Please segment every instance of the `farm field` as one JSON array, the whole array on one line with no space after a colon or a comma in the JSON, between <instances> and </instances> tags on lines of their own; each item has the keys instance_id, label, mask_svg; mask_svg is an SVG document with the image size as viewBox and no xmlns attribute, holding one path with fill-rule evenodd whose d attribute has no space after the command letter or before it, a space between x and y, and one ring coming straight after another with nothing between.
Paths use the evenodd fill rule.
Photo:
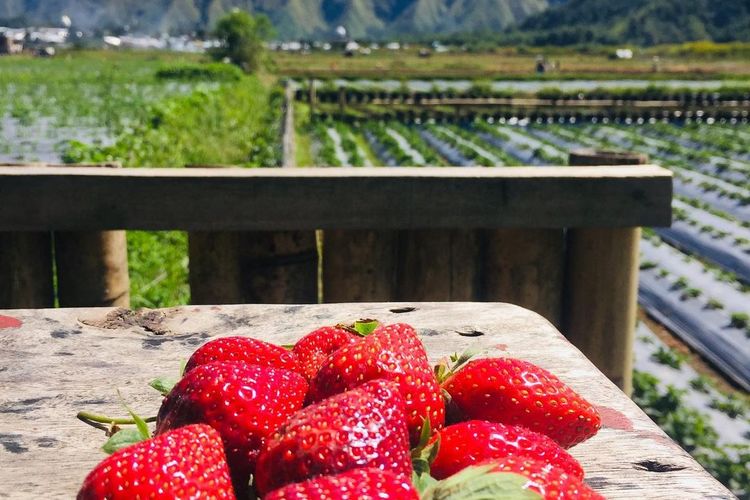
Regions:
<instances>
[{"instance_id":1,"label":"farm field","mask_svg":"<svg viewBox=\"0 0 750 500\"><path fill-rule=\"evenodd\" d=\"M654 120L574 123L543 120L505 119L492 122L439 123L435 122L405 124L398 121L363 120L350 123L331 120L297 132L312 146L310 158L314 164L357 167L362 157L375 158L374 165L438 165L504 167L532 165L547 169L566 164L569 150L586 147L645 152L655 162L672 169L675 174L674 225L670 228L645 229L642 243L639 301L642 309L679 337L682 341L718 368L724 376L743 389L739 396L719 391L709 378L689 366L686 356L665 343L642 322L639 327L636 355L636 399L667 432L719 476L745 474L740 467L726 472L747 459L750 442L750 414L746 392L750 386L750 179L750 127L745 123L694 122L666 123ZM354 138L359 147L337 147L324 131L336 130L338 136Z\"/></svg>"},{"instance_id":2,"label":"farm field","mask_svg":"<svg viewBox=\"0 0 750 500\"><path fill-rule=\"evenodd\" d=\"M272 77L248 77L232 66L203 64L199 56L158 52L133 52L71 51L49 60L24 56L0 57L0 162L119 162L128 167L148 166L181 167L191 164L235 164L249 166L274 166L280 163L279 132L282 93L274 88ZM187 234L179 231L157 232L129 231L128 239L132 307L161 307L189 303Z\"/></svg>"},{"instance_id":3,"label":"farm field","mask_svg":"<svg viewBox=\"0 0 750 500\"><path fill-rule=\"evenodd\" d=\"M331 151L335 161L325 155L312 156L318 164L361 165L362 157L375 157L380 165L473 165L496 166L533 165L544 167L566 164L569 150L585 147L638 151L648 154L653 160L672 169L675 174L674 226L645 231L640 299L644 308L670 325L686 342L724 368L726 375L745 388L750 388L750 195L750 143L745 135L750 129L746 124L714 124L616 123L550 123L542 120L532 123L522 120L502 120L498 123L476 122L459 124L429 123L406 125L394 121L382 122L365 121L350 125L339 122L320 124L311 132L312 144L321 144L314 151ZM327 128L344 137L364 137L357 149L325 146L330 140L318 132Z\"/></svg>"},{"instance_id":4,"label":"farm field","mask_svg":"<svg viewBox=\"0 0 750 500\"><path fill-rule=\"evenodd\" d=\"M646 323L640 323L636 351L636 399L658 423L726 484L741 493L749 472L741 466L749 457L750 429L747 390L750 386L750 126L745 119L672 121L599 119L592 121L510 119L447 121L372 120L363 116L347 120L312 120L306 102L295 107L297 164L346 167L410 165L508 167L529 165L547 169L566 164L569 150L590 147L643 152L675 173L674 226L643 231L639 298L642 308L720 370L722 376L743 390L736 391L693 367L684 352ZM272 75L246 76L227 68L214 68L195 76L195 67L206 68L198 57L165 54L73 52L48 60L17 57L0 58L0 162L121 162L125 167L154 166L182 167L193 164L230 164L273 167L281 165L280 134L282 95ZM164 307L189 303L187 235L176 231L156 233L133 231L128 233L132 307ZM636 80L641 88L651 84L642 61L635 61L630 74L608 82L581 80L582 74L556 75L553 81L525 81L527 74L496 88L524 92L544 91L549 84L570 93L584 82L591 87L619 89ZM701 81L683 80L691 75L677 70L659 85L707 91L727 85L722 72L735 70L742 79L745 67L731 61ZM462 72L465 81L438 82L460 89L475 75ZM413 82L416 90L429 91L436 81ZM280 73L291 61L278 61ZM488 60L471 60L471 64L490 64ZM524 56L516 62L526 65L531 60Z\"/></svg>"},{"instance_id":5,"label":"farm field","mask_svg":"<svg viewBox=\"0 0 750 500\"><path fill-rule=\"evenodd\" d=\"M611 57L612 50L605 48L584 53L551 47L537 48L500 47L493 50L468 52L457 51L433 54L429 57L420 57L419 47L410 47L405 50L393 51L382 48L373 50L371 54L345 57L337 51L301 53L278 52L274 54L274 64L278 74L295 78L317 76L329 78L338 77L350 79L365 78L381 78L385 75L397 75L397 79L429 79L442 78L451 79L480 78L525 80L537 80L541 77L535 73L535 62L538 54L555 63L557 69L540 76L546 79L564 79L591 78L597 80L636 78L651 80L678 79L747 79L750 75L750 65L747 61L746 53L724 54L719 59L666 46L640 51L631 60L619 60ZM656 72L654 65L654 56L660 57Z\"/></svg>"}]
</instances>

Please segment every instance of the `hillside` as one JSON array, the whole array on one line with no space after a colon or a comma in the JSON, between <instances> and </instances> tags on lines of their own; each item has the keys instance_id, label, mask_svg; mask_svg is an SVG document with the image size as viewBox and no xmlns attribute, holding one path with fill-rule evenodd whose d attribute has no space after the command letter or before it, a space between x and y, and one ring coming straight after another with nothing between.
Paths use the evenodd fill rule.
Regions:
<instances>
[{"instance_id":1,"label":"hillside","mask_svg":"<svg viewBox=\"0 0 750 500\"><path fill-rule=\"evenodd\" d=\"M76 27L87 30L102 29L116 31L127 25L134 32L153 34L164 32L174 33L210 29L218 17L234 7L267 14L276 26L280 38L329 38L337 25L345 25L354 37L384 37L413 36L478 31L497 32L547 8L550 0L147 0L0 0L0 24L46 24L58 22L63 13L71 17Z\"/></svg>"},{"instance_id":2,"label":"hillside","mask_svg":"<svg viewBox=\"0 0 750 500\"><path fill-rule=\"evenodd\" d=\"M745 41L750 40L750 0L570 0L565 4L551 8L522 22L519 29L513 33L512 40L537 45L567 45L581 43L632 43L642 45L649 45L709 39L720 42L740 40Z\"/></svg>"}]
</instances>

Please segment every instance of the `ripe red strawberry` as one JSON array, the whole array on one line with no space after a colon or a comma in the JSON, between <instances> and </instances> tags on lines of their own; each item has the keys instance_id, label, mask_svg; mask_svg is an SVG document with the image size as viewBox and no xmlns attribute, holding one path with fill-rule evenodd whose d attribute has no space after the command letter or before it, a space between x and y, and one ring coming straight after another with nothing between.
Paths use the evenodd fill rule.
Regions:
<instances>
[{"instance_id":1,"label":"ripe red strawberry","mask_svg":"<svg viewBox=\"0 0 750 500\"><path fill-rule=\"evenodd\" d=\"M438 430L443 426L445 417L445 408L439 385L428 360L424 347L411 326L404 324L396 324L377 328L372 334L357 342L341 348L328 357L310 384L308 400L314 402L358 386L367 381L382 378L392 380L397 383L406 405L407 420L412 446L418 443L421 428L425 419L429 418L432 428Z\"/></svg>"},{"instance_id":2,"label":"ripe red strawberry","mask_svg":"<svg viewBox=\"0 0 750 500\"><path fill-rule=\"evenodd\" d=\"M430 468L431 475L437 479L444 479L469 466L481 463L491 459L497 459L509 456L516 456L542 460L560 468L577 479L583 479L583 469L577 461L554 441L545 435L534 432L522 427L476 420L473 420L445 427L432 440L440 439L439 450Z\"/></svg>"},{"instance_id":3,"label":"ripe red strawberry","mask_svg":"<svg viewBox=\"0 0 750 500\"><path fill-rule=\"evenodd\" d=\"M495 463L495 470L520 474L528 477L529 481L525 487L542 495L545 500L604 500L603 496L593 490L580 479L573 476L561 469L543 461L525 457L507 457L498 461L492 461L486 463Z\"/></svg>"},{"instance_id":4,"label":"ripe red strawberry","mask_svg":"<svg viewBox=\"0 0 750 500\"><path fill-rule=\"evenodd\" d=\"M446 380L442 386L450 394L451 402L466 419L476 419L522 426L551 437L563 447L568 448L589 438L597 433L601 425L601 419L594 407L551 373L529 362L507 358L491 358L472 361Z\"/></svg>"},{"instance_id":5,"label":"ripe red strawberry","mask_svg":"<svg viewBox=\"0 0 750 500\"><path fill-rule=\"evenodd\" d=\"M343 328L334 326L329 326L317 329L301 338L295 345L292 350L299 363L300 371L308 380L312 379L316 374L328 356L344 345L354 343L362 338Z\"/></svg>"},{"instance_id":6,"label":"ripe red strawberry","mask_svg":"<svg viewBox=\"0 0 750 500\"><path fill-rule=\"evenodd\" d=\"M299 371L298 363L295 356L288 350L282 347L252 338L235 336L215 339L208 342L196 350L185 365L185 374L197 366L216 361L241 361L251 364L262 366L268 366L295 371Z\"/></svg>"},{"instance_id":7,"label":"ripe red strawberry","mask_svg":"<svg viewBox=\"0 0 750 500\"><path fill-rule=\"evenodd\" d=\"M322 476L300 483L295 483L274 491L265 496L263 500L353 500L357 499L408 500L419 500L419 495L410 483L392 473L372 468L351 470L337 475Z\"/></svg>"},{"instance_id":8,"label":"ripe red strawberry","mask_svg":"<svg viewBox=\"0 0 750 500\"><path fill-rule=\"evenodd\" d=\"M253 365L242 362L219 362L199 366L187 373L175 386L164 400L157 416L156 433L160 434L172 429L195 423L205 423L215 428L223 440L237 496L244 499L248 488L249 476L253 473L258 455L267 437L293 413L302 407L308 384L300 374L291 371Z\"/></svg>"},{"instance_id":9,"label":"ripe red strawberry","mask_svg":"<svg viewBox=\"0 0 750 500\"><path fill-rule=\"evenodd\" d=\"M181 498L235 499L223 446L218 432L206 425L192 425L177 429L120 450L99 463L87 476L77 496L78 500L99 500L105 498L114 500L140 498L166 499Z\"/></svg>"},{"instance_id":10,"label":"ripe red strawberry","mask_svg":"<svg viewBox=\"0 0 750 500\"><path fill-rule=\"evenodd\" d=\"M405 479L411 475L411 462L407 427L405 422L404 401L395 383L385 380L375 380L302 409L290 417L268 440L258 459L255 475L255 483L258 493L263 495L282 486L312 478L316 476L334 474L357 468L372 467L393 472Z\"/></svg>"}]
</instances>

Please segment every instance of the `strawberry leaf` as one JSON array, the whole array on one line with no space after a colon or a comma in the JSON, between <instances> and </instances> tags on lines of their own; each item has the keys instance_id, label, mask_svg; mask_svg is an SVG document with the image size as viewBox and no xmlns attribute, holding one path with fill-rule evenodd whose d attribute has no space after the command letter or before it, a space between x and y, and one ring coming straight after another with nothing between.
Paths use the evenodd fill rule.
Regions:
<instances>
[{"instance_id":1,"label":"strawberry leaf","mask_svg":"<svg viewBox=\"0 0 750 500\"><path fill-rule=\"evenodd\" d=\"M167 377L159 377L149 382L149 386L155 389L160 392L163 396L167 396L171 390L177 382L175 379Z\"/></svg>"},{"instance_id":2,"label":"strawberry leaf","mask_svg":"<svg viewBox=\"0 0 750 500\"><path fill-rule=\"evenodd\" d=\"M524 488L528 481L526 477L513 473L493 471L493 464L478 466L471 466L452 476L429 487L421 495L421 500L484 500L488 499L505 500L529 500L534 499L538 500L542 497L534 492Z\"/></svg>"},{"instance_id":3,"label":"strawberry leaf","mask_svg":"<svg viewBox=\"0 0 750 500\"><path fill-rule=\"evenodd\" d=\"M187 363L188 360L182 358L180 362L179 373L181 377L184 376Z\"/></svg>"},{"instance_id":4,"label":"strawberry leaf","mask_svg":"<svg viewBox=\"0 0 750 500\"><path fill-rule=\"evenodd\" d=\"M123 448L144 440L140 430L136 428L128 428L119 431L112 435L102 447L103 451L108 454L111 454Z\"/></svg>"}]
</instances>

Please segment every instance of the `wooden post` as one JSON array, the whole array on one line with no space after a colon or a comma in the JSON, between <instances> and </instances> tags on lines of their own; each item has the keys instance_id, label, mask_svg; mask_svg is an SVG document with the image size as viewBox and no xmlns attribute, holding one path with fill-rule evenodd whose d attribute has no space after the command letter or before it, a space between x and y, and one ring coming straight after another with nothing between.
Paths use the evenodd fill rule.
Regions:
<instances>
[{"instance_id":1,"label":"wooden post","mask_svg":"<svg viewBox=\"0 0 750 500\"><path fill-rule=\"evenodd\" d=\"M484 231L484 287L483 300L513 303L537 312L557 327L561 324L564 266L564 252L565 242L563 229L498 229Z\"/></svg>"},{"instance_id":2,"label":"wooden post","mask_svg":"<svg viewBox=\"0 0 750 500\"><path fill-rule=\"evenodd\" d=\"M52 249L51 232L0 232L0 309L41 308L48 308L54 306L53 274L52 265Z\"/></svg>"},{"instance_id":3,"label":"wooden post","mask_svg":"<svg viewBox=\"0 0 750 500\"><path fill-rule=\"evenodd\" d=\"M481 273L479 256L480 246L479 231L470 229L425 229L400 232L396 301L472 301L478 299Z\"/></svg>"},{"instance_id":4,"label":"wooden post","mask_svg":"<svg viewBox=\"0 0 750 500\"><path fill-rule=\"evenodd\" d=\"M279 303L315 303L318 299L318 256L315 231L277 231L230 232L194 231L189 233L189 279L192 304ZM285 120L283 130L284 155L283 162L285 168L293 168L296 164L294 141L293 101L287 92ZM314 98L314 87L311 79L311 104Z\"/></svg>"},{"instance_id":5,"label":"wooden post","mask_svg":"<svg viewBox=\"0 0 750 500\"><path fill-rule=\"evenodd\" d=\"M597 367L625 392L629 394L632 390L633 349L637 308L637 291L638 285L640 228L581 228L568 230L563 332ZM585 150L570 153L570 165L629 165L646 164L648 159L645 155Z\"/></svg>"},{"instance_id":6,"label":"wooden post","mask_svg":"<svg viewBox=\"0 0 750 500\"><path fill-rule=\"evenodd\" d=\"M61 307L107 306L126 308L130 306L130 286L128 268L127 240L125 231L78 231L74 232L55 232L54 237L55 257L58 281L58 298Z\"/></svg>"},{"instance_id":7,"label":"wooden post","mask_svg":"<svg viewBox=\"0 0 750 500\"><path fill-rule=\"evenodd\" d=\"M54 306L52 238L51 232L0 232L0 309L39 308L49 308ZM14 167L41 166L46 164L26 164L2 162L0 166Z\"/></svg>"},{"instance_id":8,"label":"wooden post","mask_svg":"<svg viewBox=\"0 0 750 500\"><path fill-rule=\"evenodd\" d=\"M477 230L424 229L423 230L325 230L323 276L324 302L415 301L468 301L477 300L480 286L479 251L480 245Z\"/></svg>"},{"instance_id":9,"label":"wooden post","mask_svg":"<svg viewBox=\"0 0 750 500\"><path fill-rule=\"evenodd\" d=\"M398 243L397 231L391 230L324 230L323 235L322 285L324 302L362 302L391 301L395 300L396 292L397 257Z\"/></svg>"},{"instance_id":10,"label":"wooden post","mask_svg":"<svg viewBox=\"0 0 750 500\"><path fill-rule=\"evenodd\" d=\"M55 258L57 273L58 300L61 307L84 307L95 306L130 307L130 285L128 269L127 239L125 231L83 231L65 232L54 233ZM103 163L90 166L105 168L121 168L120 163Z\"/></svg>"},{"instance_id":11,"label":"wooden post","mask_svg":"<svg viewBox=\"0 0 750 500\"><path fill-rule=\"evenodd\" d=\"M189 232L189 239L191 303L196 304L267 303L315 303L317 299L317 255L314 231L252 232Z\"/></svg>"}]
</instances>

